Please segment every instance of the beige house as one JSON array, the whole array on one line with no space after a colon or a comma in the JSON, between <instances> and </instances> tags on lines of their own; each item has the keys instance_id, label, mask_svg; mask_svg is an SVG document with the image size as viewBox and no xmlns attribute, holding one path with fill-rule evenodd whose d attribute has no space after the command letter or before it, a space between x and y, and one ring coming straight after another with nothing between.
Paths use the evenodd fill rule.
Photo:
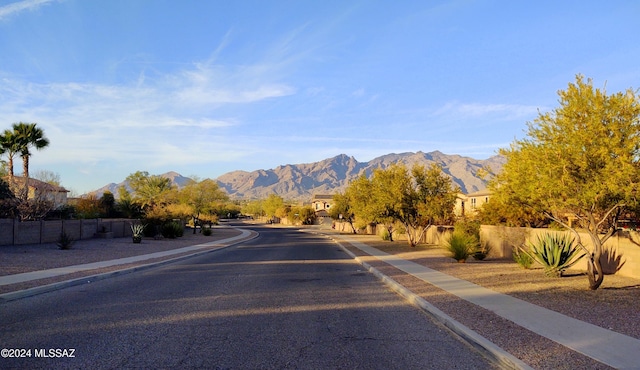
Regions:
<instances>
[{"instance_id":1,"label":"beige house","mask_svg":"<svg viewBox=\"0 0 640 370\"><path fill-rule=\"evenodd\" d=\"M53 203L53 209L57 209L67 204L67 195L69 191L62 187L54 185L32 178L28 178L28 192L27 199L45 200ZM24 177L14 176L11 186L12 190L17 197L24 187ZM9 177L4 177L5 181L9 182Z\"/></svg>"},{"instance_id":2,"label":"beige house","mask_svg":"<svg viewBox=\"0 0 640 370\"><path fill-rule=\"evenodd\" d=\"M312 208L316 215L316 217L329 217L329 210L332 205L333 201L333 195L327 195L317 194L313 196L311 204Z\"/></svg>"},{"instance_id":3,"label":"beige house","mask_svg":"<svg viewBox=\"0 0 640 370\"><path fill-rule=\"evenodd\" d=\"M487 189L468 194L464 194L460 193L457 196L454 212L456 216L461 217L467 215L472 215L476 213L478 209L488 202L491 196L491 192Z\"/></svg>"}]
</instances>

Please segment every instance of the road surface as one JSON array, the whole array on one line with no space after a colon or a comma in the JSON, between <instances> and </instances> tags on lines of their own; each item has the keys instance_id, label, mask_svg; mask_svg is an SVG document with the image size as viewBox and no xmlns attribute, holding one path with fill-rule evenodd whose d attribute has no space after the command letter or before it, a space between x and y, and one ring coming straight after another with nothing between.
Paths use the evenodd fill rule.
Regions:
<instances>
[{"instance_id":1,"label":"road surface","mask_svg":"<svg viewBox=\"0 0 640 370\"><path fill-rule=\"evenodd\" d=\"M83 368L102 369L139 368L281 369L486 369L495 368L483 357L387 288L328 239L291 229L253 227L261 234L258 238L230 248L151 269L107 279L6 303L0 305L0 342L4 355L25 355L21 358L0 358L0 368Z\"/></svg>"}]
</instances>

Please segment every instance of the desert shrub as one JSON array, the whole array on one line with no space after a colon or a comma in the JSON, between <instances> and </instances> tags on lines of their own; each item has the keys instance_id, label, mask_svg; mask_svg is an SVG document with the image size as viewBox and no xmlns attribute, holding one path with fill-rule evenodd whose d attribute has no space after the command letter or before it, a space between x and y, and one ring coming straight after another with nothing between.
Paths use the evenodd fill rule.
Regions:
<instances>
[{"instance_id":1,"label":"desert shrub","mask_svg":"<svg viewBox=\"0 0 640 370\"><path fill-rule=\"evenodd\" d=\"M480 243L480 222L476 220L463 219L456 222L454 226L454 233L465 235L469 239L466 243L473 245L474 247L471 254L476 260L484 260L488 254L490 250L490 245L486 243Z\"/></svg>"},{"instance_id":2,"label":"desert shrub","mask_svg":"<svg viewBox=\"0 0 640 370\"><path fill-rule=\"evenodd\" d=\"M62 232L57 242L57 245L59 249L63 250L67 250L71 249L73 244L73 240L66 232Z\"/></svg>"},{"instance_id":3,"label":"desert shrub","mask_svg":"<svg viewBox=\"0 0 640 370\"><path fill-rule=\"evenodd\" d=\"M144 229L144 236L147 237L155 237L157 233L158 225L151 224L150 226Z\"/></svg>"},{"instance_id":4,"label":"desert shrub","mask_svg":"<svg viewBox=\"0 0 640 370\"><path fill-rule=\"evenodd\" d=\"M473 254L473 258L477 260L484 260L490 252L491 248L491 247L488 243L484 242L485 243L479 242L481 243L478 243L477 247Z\"/></svg>"},{"instance_id":5,"label":"desert shrub","mask_svg":"<svg viewBox=\"0 0 640 370\"><path fill-rule=\"evenodd\" d=\"M144 235L144 237L154 237L158 234L161 229L161 223L160 223L156 220L146 218L142 220L146 226L143 231Z\"/></svg>"},{"instance_id":6,"label":"desert shrub","mask_svg":"<svg viewBox=\"0 0 640 370\"><path fill-rule=\"evenodd\" d=\"M166 238L171 238L171 239L179 237L182 237L184 234L184 229L182 225L178 222L174 221L170 221L162 225L161 232L162 236Z\"/></svg>"},{"instance_id":7,"label":"desert shrub","mask_svg":"<svg viewBox=\"0 0 640 370\"><path fill-rule=\"evenodd\" d=\"M579 261L585 254L580 250L574 246L574 238L569 235L553 234L549 234L539 235L535 243L530 243L530 254L533 260L539 263L543 266L546 275L552 277L561 277L563 272Z\"/></svg>"},{"instance_id":8,"label":"desert shrub","mask_svg":"<svg viewBox=\"0 0 640 370\"><path fill-rule=\"evenodd\" d=\"M530 254L528 253L520 247L514 247L513 250L513 258L516 263L522 267L526 269L528 269L532 267L534 261Z\"/></svg>"},{"instance_id":9,"label":"desert shrub","mask_svg":"<svg viewBox=\"0 0 640 370\"><path fill-rule=\"evenodd\" d=\"M388 230L386 229L384 229L380 235L381 239L386 241L390 241L391 240L391 236Z\"/></svg>"},{"instance_id":10,"label":"desert shrub","mask_svg":"<svg viewBox=\"0 0 640 370\"><path fill-rule=\"evenodd\" d=\"M477 250L478 244L477 240L472 236L460 231L454 231L446 241L444 246L449 253L450 257L460 262L463 262Z\"/></svg>"},{"instance_id":11,"label":"desert shrub","mask_svg":"<svg viewBox=\"0 0 640 370\"><path fill-rule=\"evenodd\" d=\"M202 227L202 234L205 236L211 236L212 234L212 229L208 227L204 227L203 229Z\"/></svg>"}]
</instances>

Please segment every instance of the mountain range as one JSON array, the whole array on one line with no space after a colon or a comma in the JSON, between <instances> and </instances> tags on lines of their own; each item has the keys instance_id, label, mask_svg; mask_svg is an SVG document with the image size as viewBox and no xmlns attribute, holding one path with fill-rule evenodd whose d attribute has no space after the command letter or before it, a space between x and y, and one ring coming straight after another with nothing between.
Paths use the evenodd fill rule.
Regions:
<instances>
[{"instance_id":1,"label":"mountain range","mask_svg":"<svg viewBox=\"0 0 640 370\"><path fill-rule=\"evenodd\" d=\"M415 163L429 166L433 163L440 165L445 173L450 176L454 184L464 193L470 193L486 189L487 179L482 177L483 169L489 169L495 173L500 171L505 161L503 157L496 155L484 160L479 160L458 155L449 155L435 151L427 153L421 152L394 153L381 156L366 162L358 162L354 157L343 154L314 163L281 165L273 169L251 171L233 171L222 175L216 179L220 187L228 193L231 199L260 199L274 193L287 200L310 200L314 194L331 194L343 191L352 180L364 173L368 176L377 168L384 169L395 163L403 163L410 169ZM168 178L178 187L184 186L190 179L175 172L169 172L159 176ZM99 197L107 190L117 196L117 190L121 185L127 186L126 181L118 184L112 183L90 193Z\"/></svg>"}]
</instances>

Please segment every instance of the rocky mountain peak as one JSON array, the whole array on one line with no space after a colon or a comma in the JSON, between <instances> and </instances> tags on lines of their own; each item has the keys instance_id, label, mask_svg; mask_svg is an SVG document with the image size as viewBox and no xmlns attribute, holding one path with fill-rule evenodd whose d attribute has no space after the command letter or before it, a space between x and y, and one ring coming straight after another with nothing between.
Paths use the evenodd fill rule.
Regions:
<instances>
[{"instance_id":1,"label":"rocky mountain peak","mask_svg":"<svg viewBox=\"0 0 640 370\"><path fill-rule=\"evenodd\" d=\"M428 153L420 152L392 153L375 158L367 162L358 162L354 157L343 154L312 163L282 165L272 169L262 169L250 172L242 171L235 171L224 174L216 179L220 187L226 191L232 199L262 199L273 193L289 200L309 201L314 194L332 194L345 190L349 183L363 173L369 175L377 168L386 168L395 163L402 163L409 167L418 164L429 166L433 163L439 164L463 193L470 193L486 189L487 181L478 174L482 168L489 168L495 173L500 171L505 160L500 156L494 156L482 161L458 155L448 155L438 151ZM190 179L172 171L159 176L167 177L178 187L184 186ZM124 181L118 184L113 183L93 192L99 198L107 189L116 195L119 187L128 185Z\"/></svg>"},{"instance_id":2,"label":"rocky mountain peak","mask_svg":"<svg viewBox=\"0 0 640 370\"><path fill-rule=\"evenodd\" d=\"M442 167L444 172L449 175L464 194L486 189L486 180L479 176L478 171L490 164L493 171L499 171L504 161L503 157L495 156L485 160L478 160L457 155L448 155L438 151L428 153L419 152L393 153L379 157L367 162L358 162L354 157L343 154L317 162L293 165L289 164L269 170L260 170L252 172L243 172L235 171L220 176L217 180L221 187L225 189L232 198L241 199L264 198L273 193L277 194L286 199L295 200L309 200L315 194L331 194L342 191L346 188L349 182L360 176L363 172L369 175L377 168L386 168L395 163L402 163L410 167L415 164L430 165L435 162Z\"/></svg>"}]
</instances>

